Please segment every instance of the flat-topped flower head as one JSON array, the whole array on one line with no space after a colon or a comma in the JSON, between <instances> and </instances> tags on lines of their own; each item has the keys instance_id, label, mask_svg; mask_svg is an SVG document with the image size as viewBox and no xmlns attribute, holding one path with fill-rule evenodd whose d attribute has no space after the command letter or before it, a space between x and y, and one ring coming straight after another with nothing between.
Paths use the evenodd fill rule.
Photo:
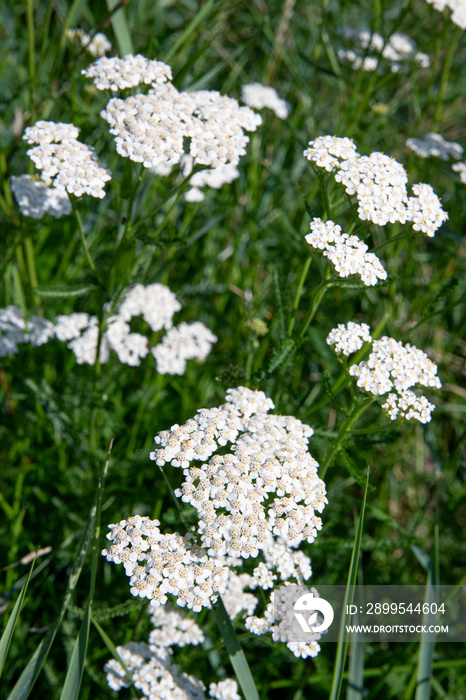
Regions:
<instances>
[{"instance_id":1,"label":"flat-topped flower head","mask_svg":"<svg viewBox=\"0 0 466 700\"><path fill-rule=\"evenodd\" d=\"M311 141L304 154L307 159L330 172L335 171L335 180L343 184L347 193L357 197L359 218L383 226L389 223L412 221L414 230L420 230L432 237L449 215L442 209L440 200L429 185L421 183L412 186L414 196L408 197L407 185L408 177L403 165L387 155L379 152L374 152L368 156L362 156L357 152L353 142L346 138L323 136Z\"/></svg>"},{"instance_id":2,"label":"flat-topped flower head","mask_svg":"<svg viewBox=\"0 0 466 700\"><path fill-rule=\"evenodd\" d=\"M148 599L154 608L167 603L167 595L173 596L179 606L198 612L204 607L209 607L225 589L229 569L208 556L207 552L191 543L189 535L184 537L177 533L164 534L159 530L160 521L137 515L109 526L110 532L106 535L112 544L101 552L108 561L118 564L123 563L126 574L130 579L130 591L132 595Z\"/></svg>"},{"instance_id":3,"label":"flat-topped flower head","mask_svg":"<svg viewBox=\"0 0 466 700\"><path fill-rule=\"evenodd\" d=\"M140 54L134 55L129 54L121 58L116 57L110 58L103 56L81 72L84 76L92 79L97 89L102 90L109 89L113 91L134 87L143 84L149 85L156 84L162 84L172 80L171 67L161 61L148 59Z\"/></svg>"},{"instance_id":4,"label":"flat-topped flower head","mask_svg":"<svg viewBox=\"0 0 466 700\"><path fill-rule=\"evenodd\" d=\"M71 204L68 195L64 190L48 186L43 182L29 175L11 176L11 188L19 207L21 213L25 216L36 219L41 219L46 213L58 219L71 213Z\"/></svg>"},{"instance_id":5,"label":"flat-topped flower head","mask_svg":"<svg viewBox=\"0 0 466 700\"><path fill-rule=\"evenodd\" d=\"M365 342L371 342L372 338L370 334L370 329L369 325L364 323L360 324L353 322L348 322L348 324L340 324L329 333L326 340L328 345L333 346L337 353L343 353L346 357L362 348Z\"/></svg>"},{"instance_id":6,"label":"flat-topped flower head","mask_svg":"<svg viewBox=\"0 0 466 700\"><path fill-rule=\"evenodd\" d=\"M132 366L139 366L142 360L151 352L157 363L157 371L161 374L184 374L188 360L204 361L210 352L213 344L217 341L216 337L202 322L182 323L177 328L172 328L174 314L181 309L181 305L168 287L158 283L146 286L137 284L126 294L117 312L106 319L106 326L101 334L100 362L105 363L109 360L111 350L117 355L120 362ZM84 313L57 316L55 327L55 335L60 341L69 340L68 347L74 352L78 364L94 364L96 360L99 335L98 318ZM150 338L145 335L131 331L130 323L132 319L141 315L152 331L169 330L161 342L151 348Z\"/></svg>"},{"instance_id":7,"label":"flat-topped flower head","mask_svg":"<svg viewBox=\"0 0 466 700\"><path fill-rule=\"evenodd\" d=\"M26 129L23 138L30 143L38 143L35 147L29 149L27 153L38 169L42 171L41 178L46 184L65 191L78 197L87 194L101 199L105 196L104 185L112 178L109 170L101 165L95 152L92 147L78 141L79 129L71 124L67 124L39 121L34 126Z\"/></svg>"},{"instance_id":8,"label":"flat-topped flower head","mask_svg":"<svg viewBox=\"0 0 466 700\"><path fill-rule=\"evenodd\" d=\"M40 346L46 343L53 336L54 330L53 324L45 318L34 315L25 320L20 308L13 305L0 309L0 357L16 354L19 350L18 345L27 343L33 346Z\"/></svg>"},{"instance_id":9,"label":"flat-topped flower head","mask_svg":"<svg viewBox=\"0 0 466 700\"><path fill-rule=\"evenodd\" d=\"M380 57L388 61L392 72L398 72L405 64L413 62L423 68L429 67L430 59L427 54L417 51L415 42L405 34L395 32L386 40L378 33L363 29L355 29L351 27L344 27L338 31L345 40L353 42L356 46L356 51L349 49L338 49L338 58L349 61L354 69L362 68L367 71L375 71L381 64ZM363 53L358 49L365 49Z\"/></svg>"},{"instance_id":10,"label":"flat-topped flower head","mask_svg":"<svg viewBox=\"0 0 466 700\"><path fill-rule=\"evenodd\" d=\"M242 86L241 99L246 105L254 109L270 108L279 119L286 119L291 110L290 105L284 100L279 97L277 92L273 87L265 86L260 83L252 83Z\"/></svg>"},{"instance_id":11,"label":"flat-topped flower head","mask_svg":"<svg viewBox=\"0 0 466 700\"><path fill-rule=\"evenodd\" d=\"M112 47L111 43L103 33L98 32L90 36L81 29L68 29L66 32L66 36L72 41L77 40L85 51L95 58L104 56L106 52L110 51Z\"/></svg>"},{"instance_id":12,"label":"flat-topped flower head","mask_svg":"<svg viewBox=\"0 0 466 700\"><path fill-rule=\"evenodd\" d=\"M459 173L461 182L465 184L466 184L466 162L460 162L453 165L452 166L452 170Z\"/></svg>"},{"instance_id":13,"label":"flat-topped flower head","mask_svg":"<svg viewBox=\"0 0 466 700\"><path fill-rule=\"evenodd\" d=\"M451 10L450 20L462 29L466 29L466 0L427 0L427 2L433 6L437 11L442 12L447 8Z\"/></svg>"},{"instance_id":14,"label":"flat-topped flower head","mask_svg":"<svg viewBox=\"0 0 466 700\"><path fill-rule=\"evenodd\" d=\"M308 439L313 433L311 428L292 416L279 416L267 413L274 405L262 392L240 387L228 390L226 403L215 409L202 409L183 426L175 425L168 431L163 431L154 438L162 447L151 454L151 458L162 467L168 462L183 469L184 481L174 494L197 509L200 540L210 556L254 557L266 547L271 535L282 538L292 547L304 540L312 543L321 527L321 519L315 514L321 512L327 502L325 485L317 475L318 464L307 451ZM230 452L217 454L218 449L231 443Z\"/></svg>"},{"instance_id":15,"label":"flat-topped flower head","mask_svg":"<svg viewBox=\"0 0 466 700\"><path fill-rule=\"evenodd\" d=\"M147 95L141 94L130 96L126 100L112 98L100 115L110 124L110 132L114 135L117 152L124 157L128 157L135 162L141 162L145 167L163 171L170 166L180 163L185 155L185 140L189 147L189 154L195 163L215 168L228 163L235 165L244 154L249 138L244 131L254 131L261 123L261 117L248 107L241 107L238 102L215 91L179 92L172 84L152 86Z\"/></svg>"},{"instance_id":16,"label":"flat-topped flower head","mask_svg":"<svg viewBox=\"0 0 466 700\"><path fill-rule=\"evenodd\" d=\"M431 413L435 407L423 396L419 396L410 389L418 385L431 388L441 388L441 383L437 373L437 365L421 350L410 344L404 344L388 336L373 341L372 350L368 358L358 364L352 364L349 368L349 374L356 378L358 387L376 396L388 395L387 400L382 407L393 421L398 417L410 420L414 419L424 423L431 421ZM362 347L362 340L370 341L369 328L366 324L355 324L351 322L346 325L341 324L331 331L327 339L328 345L334 345L336 352L340 351L347 355Z\"/></svg>"},{"instance_id":17,"label":"flat-topped flower head","mask_svg":"<svg viewBox=\"0 0 466 700\"><path fill-rule=\"evenodd\" d=\"M387 274L378 257L373 253L368 253L368 246L356 236L341 232L341 227L332 221L323 222L320 218L314 218L310 225L312 232L304 237L310 246L323 251L323 255L327 257L334 266L339 276L345 278L351 275L358 275L366 286L374 286L379 279L383 280L387 278Z\"/></svg>"},{"instance_id":18,"label":"flat-topped flower head","mask_svg":"<svg viewBox=\"0 0 466 700\"><path fill-rule=\"evenodd\" d=\"M458 160L462 158L463 154L463 149L461 145L455 142L445 140L440 134L431 132L420 138L408 138L406 144L410 150L414 152L419 156L423 158L434 157L447 161L451 158Z\"/></svg>"}]
</instances>

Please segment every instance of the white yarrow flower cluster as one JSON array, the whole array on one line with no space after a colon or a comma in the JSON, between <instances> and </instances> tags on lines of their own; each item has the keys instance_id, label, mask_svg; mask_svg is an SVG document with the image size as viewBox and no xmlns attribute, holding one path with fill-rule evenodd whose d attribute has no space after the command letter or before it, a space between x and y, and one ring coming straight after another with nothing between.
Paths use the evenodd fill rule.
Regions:
<instances>
[{"instance_id":1,"label":"white yarrow flower cluster","mask_svg":"<svg viewBox=\"0 0 466 700\"><path fill-rule=\"evenodd\" d=\"M206 688L203 682L194 676L180 671L178 667L171 662L171 649L163 649L152 644L131 642L115 649L131 675L133 685L147 700L206 700ZM131 681L120 663L113 659L105 664L104 670L109 688L115 691L130 687ZM229 678L219 683L211 683L209 689L209 697L218 700L241 700L238 691L237 682Z\"/></svg>"},{"instance_id":2,"label":"white yarrow flower cluster","mask_svg":"<svg viewBox=\"0 0 466 700\"><path fill-rule=\"evenodd\" d=\"M350 49L338 49L338 57L342 60L348 60L356 71L361 67L367 71L375 71L380 64L378 56L390 62L392 72L398 72L404 63L413 61L421 67L426 68L430 66L430 57L425 53L416 51L416 44L411 38L404 34L395 31L386 41L379 33L345 27L339 30L340 35L345 39L356 43L361 50L370 51L377 55L362 55Z\"/></svg>"},{"instance_id":3,"label":"white yarrow flower cluster","mask_svg":"<svg viewBox=\"0 0 466 700\"><path fill-rule=\"evenodd\" d=\"M292 587L292 595L288 593L287 585L275 589L271 594L270 601L266 606L262 618L251 616L246 619L245 626L252 633L258 635L272 633L274 641L284 642L297 658L316 657L321 650L318 642L321 638L321 633L308 633L306 642L298 641L289 641L296 638L294 611L293 606L301 590L295 586ZM302 593L309 593L309 588L302 586ZM314 594L318 597L316 589L311 589Z\"/></svg>"},{"instance_id":4,"label":"white yarrow flower cluster","mask_svg":"<svg viewBox=\"0 0 466 700\"><path fill-rule=\"evenodd\" d=\"M106 52L110 51L112 47L111 43L103 33L98 32L90 36L81 29L68 29L66 32L66 36L72 41L77 40L81 45L91 56L95 58L104 56Z\"/></svg>"},{"instance_id":5,"label":"white yarrow flower cluster","mask_svg":"<svg viewBox=\"0 0 466 700\"><path fill-rule=\"evenodd\" d=\"M433 6L437 11L442 12L447 8L451 10L451 20L462 29L466 29L466 0L427 0L427 2Z\"/></svg>"},{"instance_id":6,"label":"white yarrow flower cluster","mask_svg":"<svg viewBox=\"0 0 466 700\"><path fill-rule=\"evenodd\" d=\"M163 446L150 455L160 467L168 462L183 469L184 481L175 494L197 510L200 540L210 556L255 557L267 544L271 535L284 538L289 546L297 546L303 539L312 542L321 528L321 520L315 513L321 513L327 502L324 482L317 475L317 463L307 451L308 439L313 433L312 429L291 416L267 415L274 404L261 392L240 387L227 391L227 403L215 409L202 409L183 426L175 425L170 430L159 433L154 440ZM219 448L230 442L231 452L224 454L215 454ZM192 465L192 461L202 461L199 467Z\"/></svg>"},{"instance_id":7,"label":"white yarrow flower cluster","mask_svg":"<svg viewBox=\"0 0 466 700\"><path fill-rule=\"evenodd\" d=\"M79 197L85 194L102 199L105 195L104 184L111 179L110 171L101 165L92 147L78 141L79 129L71 124L38 121L33 127L26 128L23 138L29 143L39 144L31 148L27 152L37 168L42 171L41 178L48 185L52 184L57 188Z\"/></svg>"},{"instance_id":8,"label":"white yarrow flower cluster","mask_svg":"<svg viewBox=\"0 0 466 700\"><path fill-rule=\"evenodd\" d=\"M327 344L334 347L336 353L343 353L346 357L362 348L365 342L371 342L372 338L370 334L370 329L369 325L364 323L360 324L353 322L346 324L340 324L329 333L326 340Z\"/></svg>"},{"instance_id":9,"label":"white yarrow flower cluster","mask_svg":"<svg viewBox=\"0 0 466 700\"><path fill-rule=\"evenodd\" d=\"M187 360L196 359L203 362L217 339L204 324L197 322L191 324L183 323L172 329L172 319L174 314L181 309L181 305L169 288L157 283L146 286L138 284L127 293L117 313L106 320L106 327L102 334L99 359L102 364L109 360L110 350L116 353L120 362L132 366L139 366L141 362L151 351L157 363L157 371L162 374L184 374ZM95 364L98 341L98 317L80 313L74 313L67 316L61 315L57 317L55 325L55 335L59 340L70 341L67 346L74 352L78 364ZM131 332L130 320L141 315L154 333L163 329L168 331L161 343L151 349L148 336L135 332Z\"/></svg>"},{"instance_id":10,"label":"white yarrow flower cluster","mask_svg":"<svg viewBox=\"0 0 466 700\"><path fill-rule=\"evenodd\" d=\"M151 350L157 364L157 371L162 374L171 374L184 375L187 361L193 359L204 361L210 352L213 343L217 342L217 338L201 321L190 324L182 322L176 327L169 330L161 342Z\"/></svg>"},{"instance_id":11,"label":"white yarrow flower cluster","mask_svg":"<svg viewBox=\"0 0 466 700\"><path fill-rule=\"evenodd\" d=\"M86 69L81 71L84 76L92 79L97 89L102 90L109 89L113 91L134 87L143 84L149 85L156 84L160 85L172 80L171 66L157 60L151 60L139 54L135 55L128 54L122 58L115 57L109 58L103 56Z\"/></svg>"},{"instance_id":12,"label":"white yarrow flower cluster","mask_svg":"<svg viewBox=\"0 0 466 700\"><path fill-rule=\"evenodd\" d=\"M441 388L441 382L437 375L437 366L423 351L412 345L402 343L390 337L385 336L372 343L372 350L367 360L349 366L349 375L356 377L358 387L376 396L388 395L386 403L382 407L393 421L398 417L410 420L414 419L424 423L431 421L431 413L435 407L423 396L418 396L410 389L417 385L433 388ZM328 338L342 336L343 343L355 329L341 325L330 333Z\"/></svg>"},{"instance_id":13,"label":"white yarrow flower cluster","mask_svg":"<svg viewBox=\"0 0 466 700\"><path fill-rule=\"evenodd\" d=\"M11 188L19 207L22 215L36 219L41 219L46 213L58 219L71 213L71 204L68 195L64 190L48 186L43 182L25 174L18 176L11 176Z\"/></svg>"},{"instance_id":14,"label":"white yarrow flower cluster","mask_svg":"<svg viewBox=\"0 0 466 700\"><path fill-rule=\"evenodd\" d=\"M110 531L107 535L112 544L101 552L108 561L118 564L123 563L126 574L130 579L130 591L132 595L148 599L153 608L167 603L167 595L172 595L179 606L199 611L204 607L209 607L225 589L228 576L228 568L209 556L205 550L189 542L191 535L183 536L177 533L167 534L161 533L159 527L161 522L137 515L116 524L109 525Z\"/></svg>"},{"instance_id":15,"label":"white yarrow flower cluster","mask_svg":"<svg viewBox=\"0 0 466 700\"><path fill-rule=\"evenodd\" d=\"M0 357L3 357L18 353L18 345L27 343L33 346L39 346L45 344L54 335L54 327L52 323L45 318L34 315L25 320L19 307L11 305L3 309L0 309Z\"/></svg>"},{"instance_id":16,"label":"white yarrow flower cluster","mask_svg":"<svg viewBox=\"0 0 466 700\"><path fill-rule=\"evenodd\" d=\"M191 177L190 182L191 188L185 194L185 200L191 202L204 201L205 195L200 188L209 187L216 189L220 189L224 184L228 184L239 177L239 171L236 166L231 163L223 164L216 167L203 170L196 173ZM193 158L187 154L180 161L181 170L184 177L188 177L193 168Z\"/></svg>"},{"instance_id":17,"label":"white yarrow flower cluster","mask_svg":"<svg viewBox=\"0 0 466 700\"><path fill-rule=\"evenodd\" d=\"M314 248L322 250L324 254L334 266L339 276L343 278L353 275L358 275L366 286L374 286L379 279L383 280L387 278L387 274L378 257L373 253L368 253L368 246L355 235L350 235L346 233L341 233L342 228L331 220L324 222L319 218L314 218L310 225L311 233L305 236L306 241Z\"/></svg>"},{"instance_id":18,"label":"white yarrow flower cluster","mask_svg":"<svg viewBox=\"0 0 466 700\"><path fill-rule=\"evenodd\" d=\"M459 173L461 182L465 184L466 184L466 162L460 162L453 165L452 166L452 170Z\"/></svg>"},{"instance_id":19,"label":"white yarrow flower cluster","mask_svg":"<svg viewBox=\"0 0 466 700\"><path fill-rule=\"evenodd\" d=\"M356 195L358 202L358 214L361 220L368 220L382 226L388 223L413 221L413 229L426 233L429 237L433 237L436 231L449 216L442 208L440 200L429 185L421 183L413 186L414 196L408 197L407 186L408 176L403 166L394 159L380 152L375 152L368 156L362 156L357 152L353 142L346 138L323 136L309 142L309 148L304 151L304 156L318 166L323 167L329 172L335 171L335 180L342 183L349 195Z\"/></svg>"},{"instance_id":20,"label":"white yarrow flower cluster","mask_svg":"<svg viewBox=\"0 0 466 700\"><path fill-rule=\"evenodd\" d=\"M414 152L419 156L423 158L434 157L447 161L451 158L458 160L462 158L463 154L463 149L461 145L455 142L445 140L440 134L431 132L420 138L408 138L406 144L410 150Z\"/></svg>"},{"instance_id":21,"label":"white yarrow flower cluster","mask_svg":"<svg viewBox=\"0 0 466 700\"><path fill-rule=\"evenodd\" d=\"M249 138L244 131L255 131L262 121L260 116L247 107L241 107L238 102L215 91L179 92L171 83L156 85L146 94L133 95L126 99L112 98L100 115L109 123L110 131L114 136L117 152L122 156L141 163L147 168L165 171L170 166L180 163L185 154L184 141L189 139L189 153L195 163L215 168L228 163L237 164L241 156L245 154Z\"/></svg>"},{"instance_id":22,"label":"white yarrow flower cluster","mask_svg":"<svg viewBox=\"0 0 466 700\"><path fill-rule=\"evenodd\" d=\"M251 108L259 110L265 108L271 109L279 119L286 119L292 109L289 104L278 96L277 92L274 88L257 83L253 83L242 86L241 97L241 101Z\"/></svg>"}]
</instances>

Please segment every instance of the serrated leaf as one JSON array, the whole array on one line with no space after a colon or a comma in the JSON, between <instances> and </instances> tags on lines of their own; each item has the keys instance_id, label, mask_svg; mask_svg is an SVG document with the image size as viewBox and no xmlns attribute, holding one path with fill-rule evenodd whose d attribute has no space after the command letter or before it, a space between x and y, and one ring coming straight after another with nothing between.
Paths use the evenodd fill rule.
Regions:
<instances>
[{"instance_id":1,"label":"serrated leaf","mask_svg":"<svg viewBox=\"0 0 466 700\"><path fill-rule=\"evenodd\" d=\"M358 485L365 489L366 485L366 471L357 466L353 459L349 455L342 447L338 453L341 457L344 464L346 468L349 473L354 479ZM368 485L369 492L375 488L374 486Z\"/></svg>"}]
</instances>

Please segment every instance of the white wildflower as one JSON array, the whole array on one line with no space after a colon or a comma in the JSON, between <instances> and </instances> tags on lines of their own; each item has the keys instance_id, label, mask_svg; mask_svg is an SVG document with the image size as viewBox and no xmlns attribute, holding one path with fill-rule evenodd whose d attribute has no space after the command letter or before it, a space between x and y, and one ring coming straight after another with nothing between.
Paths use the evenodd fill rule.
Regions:
<instances>
[{"instance_id":1,"label":"white wildflower","mask_svg":"<svg viewBox=\"0 0 466 700\"><path fill-rule=\"evenodd\" d=\"M58 219L71 213L71 205L67 193L61 189L47 186L44 182L35 179L29 175L11 176L11 188L22 214L35 219L41 219L46 213Z\"/></svg>"},{"instance_id":2,"label":"white wildflower","mask_svg":"<svg viewBox=\"0 0 466 700\"><path fill-rule=\"evenodd\" d=\"M463 155L463 149L461 145L455 142L445 140L440 134L431 132L420 138L407 138L406 145L419 156L423 158L436 157L446 161L451 157L457 160L461 159Z\"/></svg>"},{"instance_id":3,"label":"white wildflower","mask_svg":"<svg viewBox=\"0 0 466 700\"><path fill-rule=\"evenodd\" d=\"M71 124L65 124L41 121L26 129L23 138L30 143L40 143L27 151L37 168L42 171L41 178L48 185L52 184L57 188L79 197L86 194L102 199L105 195L104 184L111 179L110 171L101 165L92 147L77 141L79 130Z\"/></svg>"},{"instance_id":4,"label":"white wildflower","mask_svg":"<svg viewBox=\"0 0 466 700\"><path fill-rule=\"evenodd\" d=\"M45 344L53 335L54 331L52 323L45 318L33 315L25 320L19 307L11 305L3 309L0 309L0 357L7 356L18 352L18 345L27 343L33 346L39 346Z\"/></svg>"},{"instance_id":5,"label":"white wildflower","mask_svg":"<svg viewBox=\"0 0 466 700\"><path fill-rule=\"evenodd\" d=\"M371 342L372 338L370 334L370 329L369 325L364 323L361 324L350 322L346 325L340 324L329 333L326 340L328 345L333 346L337 353L341 352L347 356L362 348L365 342Z\"/></svg>"},{"instance_id":6,"label":"white wildflower","mask_svg":"<svg viewBox=\"0 0 466 700\"><path fill-rule=\"evenodd\" d=\"M189 139L189 153L196 163L216 168L227 163L236 164L245 151L249 137L243 132L254 131L261 122L261 117L247 107L240 107L237 101L214 91L180 92L171 84L153 86L147 95L139 94L124 99L112 98L101 115L110 124L110 133L114 134L117 152L122 156L141 163L147 168L166 168L180 162L185 153L183 141Z\"/></svg>"},{"instance_id":7,"label":"white wildflower","mask_svg":"<svg viewBox=\"0 0 466 700\"><path fill-rule=\"evenodd\" d=\"M96 58L104 56L106 52L110 51L112 47L111 43L104 34L99 32L94 34L91 36L86 33L81 29L69 29L66 31L66 35L71 41L77 39L83 48L92 56Z\"/></svg>"},{"instance_id":8,"label":"white wildflower","mask_svg":"<svg viewBox=\"0 0 466 700\"><path fill-rule=\"evenodd\" d=\"M453 165L452 166L452 170L459 173L460 175L460 179L462 183L466 184L466 162L460 162Z\"/></svg>"},{"instance_id":9,"label":"white wildflower","mask_svg":"<svg viewBox=\"0 0 466 700\"><path fill-rule=\"evenodd\" d=\"M321 519L315 514L321 512L327 503L325 485L317 476L318 465L306 449L313 430L292 416L267 415L273 405L263 392L255 392L243 387L227 391L227 403L215 409L203 409L183 426L175 425L168 431L162 431L155 439L162 447L150 455L161 467L167 462L183 469L184 481L175 494L185 502L191 503L198 512L200 540L210 556L254 557L266 547L271 535L283 538L291 548L304 540L312 543L321 527ZM215 454L217 449L232 442L231 453ZM198 468L189 464L194 460L203 462Z\"/></svg>"},{"instance_id":10,"label":"white wildflower","mask_svg":"<svg viewBox=\"0 0 466 700\"><path fill-rule=\"evenodd\" d=\"M430 421L434 406L423 396L417 395L410 389L417 385L436 389L441 388L441 382L437 375L437 366L423 351L412 345L399 342L390 337L385 336L372 343L372 350L367 360L349 366L349 375L356 377L358 387L376 396L389 395L382 407L392 420L402 416L408 420L415 419L423 423ZM327 342L332 345L336 344L336 350L346 348L349 343L347 355L352 351L353 334L356 335L355 350L363 344L358 339L359 329L363 328L365 341L370 339L368 326L348 323L346 327L341 324L328 335Z\"/></svg>"},{"instance_id":11,"label":"white wildflower","mask_svg":"<svg viewBox=\"0 0 466 700\"><path fill-rule=\"evenodd\" d=\"M407 186L408 176L403 166L394 159L380 152L375 152L368 156L360 156L352 142L345 138L325 136L317 138L309 143L310 148L304 150L304 157L329 171L336 170L335 180L342 183L349 195L356 195L358 202L358 214L361 220L368 220L382 226L388 223L413 221L413 228L424 232L429 236L434 236L435 232L449 216L442 208L440 200L429 185L421 183L413 185L414 197L408 197Z\"/></svg>"},{"instance_id":12,"label":"white wildflower","mask_svg":"<svg viewBox=\"0 0 466 700\"><path fill-rule=\"evenodd\" d=\"M339 30L340 35L348 41L355 42L357 50L362 49L367 53L368 51L377 54L390 63L392 72L398 72L404 63L412 61L418 65L425 68L430 66L430 59L428 55L417 51L415 42L405 34L396 32L385 40L379 33L345 27ZM354 69L362 68L367 71L375 71L380 64L378 56L368 55L363 55L351 49L338 49L338 58L349 61Z\"/></svg>"},{"instance_id":13,"label":"white wildflower","mask_svg":"<svg viewBox=\"0 0 466 700\"><path fill-rule=\"evenodd\" d=\"M134 87L141 84L162 84L172 80L171 67L160 61L148 59L139 54L135 55L129 54L122 58L115 57L111 58L103 57L99 59L86 69L81 71L84 76L93 80L97 89L102 90L109 89L113 91Z\"/></svg>"},{"instance_id":14,"label":"white wildflower","mask_svg":"<svg viewBox=\"0 0 466 700\"><path fill-rule=\"evenodd\" d=\"M432 5L438 11L443 12L445 8L450 9L452 13L450 18L456 25L462 29L466 29L466 0L427 0L428 3Z\"/></svg>"},{"instance_id":15,"label":"white wildflower","mask_svg":"<svg viewBox=\"0 0 466 700\"><path fill-rule=\"evenodd\" d=\"M113 543L101 552L108 560L117 564L123 563L127 575L130 579L130 591L133 595L148 599L153 608L167 603L167 595L173 595L178 605L198 612L204 607L209 607L225 589L228 575L228 568L218 564L214 558L210 558L206 551L190 543L190 536L184 537L177 533L162 534L159 529L159 521L137 515L109 526L110 530L106 537Z\"/></svg>"},{"instance_id":16,"label":"white wildflower","mask_svg":"<svg viewBox=\"0 0 466 700\"><path fill-rule=\"evenodd\" d=\"M286 119L290 112L291 108L287 102L279 97L275 89L271 87L265 86L260 83L253 83L242 86L241 99L245 104L254 109L270 108L279 119Z\"/></svg>"},{"instance_id":17,"label":"white wildflower","mask_svg":"<svg viewBox=\"0 0 466 700\"><path fill-rule=\"evenodd\" d=\"M338 275L343 278L356 274L366 286L374 286L379 279L387 279L387 274L378 257L373 253L368 253L368 246L355 235L350 235L346 233L341 233L341 227L331 221L324 222L319 218L314 218L310 225L311 233L305 236L306 240L312 247L322 250L324 255L332 262Z\"/></svg>"},{"instance_id":18,"label":"white wildflower","mask_svg":"<svg viewBox=\"0 0 466 700\"><path fill-rule=\"evenodd\" d=\"M151 351L156 361L158 372L162 374L184 374L187 361L193 359L203 361L211 351L212 344L217 341L217 337L201 322L197 322L189 324L182 322L180 325L168 331L161 343L155 346Z\"/></svg>"}]
</instances>

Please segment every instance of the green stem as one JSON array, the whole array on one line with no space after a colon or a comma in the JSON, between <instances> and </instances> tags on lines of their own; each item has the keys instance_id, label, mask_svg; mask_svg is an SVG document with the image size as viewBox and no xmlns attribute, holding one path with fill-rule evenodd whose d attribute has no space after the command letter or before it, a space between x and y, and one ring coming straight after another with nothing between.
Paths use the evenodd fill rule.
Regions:
<instances>
[{"instance_id":1,"label":"green stem","mask_svg":"<svg viewBox=\"0 0 466 700\"><path fill-rule=\"evenodd\" d=\"M35 79L36 75L35 60L35 41L34 18L34 9L33 0L27 0L27 20L28 42L28 59L29 81L29 107L31 122L35 123Z\"/></svg>"},{"instance_id":2,"label":"green stem","mask_svg":"<svg viewBox=\"0 0 466 700\"><path fill-rule=\"evenodd\" d=\"M297 345L299 346L304 337L307 330L315 314L326 291L332 286L333 286L333 282L325 281L320 284L317 288L312 301L311 306L307 315L300 333L298 337Z\"/></svg>"},{"instance_id":3,"label":"green stem","mask_svg":"<svg viewBox=\"0 0 466 700\"><path fill-rule=\"evenodd\" d=\"M228 654L240 686L246 700L259 700L259 695L255 683L245 656L237 637L230 619L226 610L221 595L213 607L216 620Z\"/></svg>"},{"instance_id":4,"label":"green stem","mask_svg":"<svg viewBox=\"0 0 466 700\"><path fill-rule=\"evenodd\" d=\"M79 235L86 259L92 271L100 283L103 284L98 273L95 265L91 257L84 233L82 220L80 216L79 212L76 206L73 195L69 196L69 197L74 215L77 223Z\"/></svg>"},{"instance_id":5,"label":"green stem","mask_svg":"<svg viewBox=\"0 0 466 700\"><path fill-rule=\"evenodd\" d=\"M442 117L443 104L445 99L452 62L456 51L459 39L462 33L461 28L457 26L453 39L450 41L446 58L443 68L439 92L437 98L433 121L434 126L440 122Z\"/></svg>"},{"instance_id":6,"label":"green stem","mask_svg":"<svg viewBox=\"0 0 466 700\"><path fill-rule=\"evenodd\" d=\"M332 463L335 456L341 447L353 425L375 399L376 397L372 396L359 404L355 404L351 413L346 418L334 443L326 455L319 470L320 479L324 477L328 468Z\"/></svg>"},{"instance_id":7,"label":"green stem","mask_svg":"<svg viewBox=\"0 0 466 700\"><path fill-rule=\"evenodd\" d=\"M310 265L312 261L312 255L310 255L305 262L303 268L298 285L293 305L293 315L290 321L288 329L288 337L290 338L296 321L296 317L299 305L300 298L306 277L309 270Z\"/></svg>"}]
</instances>

